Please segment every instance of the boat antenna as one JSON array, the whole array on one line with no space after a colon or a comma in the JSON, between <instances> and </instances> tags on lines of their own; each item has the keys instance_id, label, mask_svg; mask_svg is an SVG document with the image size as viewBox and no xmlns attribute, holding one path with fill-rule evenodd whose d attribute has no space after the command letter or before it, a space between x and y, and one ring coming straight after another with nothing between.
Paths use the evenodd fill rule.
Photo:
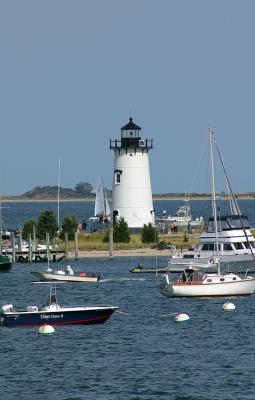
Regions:
<instances>
[{"instance_id":1,"label":"boat antenna","mask_svg":"<svg viewBox=\"0 0 255 400\"><path fill-rule=\"evenodd\" d=\"M212 205L214 221L215 232L216 242L217 265L217 272L219 276L220 274L220 265L218 241L218 232L217 213L216 201L215 188L215 179L214 162L213 157L212 140L213 130L209 128L208 130L209 132L209 139L210 151L211 171L211 176L212 196Z\"/></svg>"},{"instance_id":2,"label":"boat antenna","mask_svg":"<svg viewBox=\"0 0 255 400\"><path fill-rule=\"evenodd\" d=\"M236 198L232 190L230 183L225 167L219 148L216 142L215 143L216 147L221 163L225 176L230 193L236 210L238 214L241 225L247 242L250 248L251 252L254 261L255 263L255 256L250 243L246 230L244 226L243 220L241 217L240 209L237 202Z\"/></svg>"}]
</instances>

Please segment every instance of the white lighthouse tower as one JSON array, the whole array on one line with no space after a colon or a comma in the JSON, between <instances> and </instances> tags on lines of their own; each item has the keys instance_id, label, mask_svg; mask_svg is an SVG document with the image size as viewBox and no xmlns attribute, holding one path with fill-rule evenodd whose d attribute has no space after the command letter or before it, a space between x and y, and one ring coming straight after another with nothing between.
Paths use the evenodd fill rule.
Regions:
<instances>
[{"instance_id":1,"label":"white lighthouse tower","mask_svg":"<svg viewBox=\"0 0 255 400\"><path fill-rule=\"evenodd\" d=\"M144 224L150 223L154 224L154 214L152 198L148 152L153 146L153 141L142 138L141 128L135 124L130 117L129 123L121 128L121 140L110 140L110 149L114 150L115 155L114 162L114 169L112 193L112 206L113 224L122 216L128 224L129 228L142 228Z\"/></svg>"}]
</instances>

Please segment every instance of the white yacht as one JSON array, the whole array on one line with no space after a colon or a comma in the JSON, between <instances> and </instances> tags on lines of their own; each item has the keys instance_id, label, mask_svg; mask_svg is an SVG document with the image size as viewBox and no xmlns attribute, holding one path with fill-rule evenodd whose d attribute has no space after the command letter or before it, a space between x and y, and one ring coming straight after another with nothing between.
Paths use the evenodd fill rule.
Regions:
<instances>
[{"instance_id":1,"label":"white yacht","mask_svg":"<svg viewBox=\"0 0 255 400\"><path fill-rule=\"evenodd\" d=\"M186 226L190 225L192 227L199 227L203 225L203 217L197 218L194 220L192 220L192 216L190 206L188 205L184 205L179 207L178 212L177 210L176 215L167 215L166 210L163 210L162 215L156 217L156 223L173 223L178 226Z\"/></svg>"},{"instance_id":2,"label":"white yacht","mask_svg":"<svg viewBox=\"0 0 255 400\"><path fill-rule=\"evenodd\" d=\"M239 263L245 262L245 266L250 265L248 264L254 265L254 261L252 251L255 255L255 243L253 235L251 233L247 216L241 215L220 215L217 217L218 227L218 246L220 261L223 268L232 267L236 270L239 269ZM216 256L216 241L214 217L210 217L208 223L207 231L200 235L200 244L197 248L188 250L181 253L173 253L168 263L169 269L182 270L190 266L192 269L195 263L197 267L205 268L216 266L217 261Z\"/></svg>"},{"instance_id":3,"label":"white yacht","mask_svg":"<svg viewBox=\"0 0 255 400\"><path fill-rule=\"evenodd\" d=\"M245 262L245 269L250 268L255 269L255 240L251 232L247 216L242 215L235 196L232 190L222 158L217 145L216 146L224 174L228 193L229 203L228 201L229 209L228 214L221 213L215 199L212 196L212 210L217 206L217 217L213 216L209 218L207 231L200 235L200 245L194 249L190 249L179 254L173 254L168 264L170 270L182 270L188 267L196 269L201 266L200 268L217 267L217 252L219 255L219 260L223 270L230 269L237 271L243 270Z\"/></svg>"}]
</instances>

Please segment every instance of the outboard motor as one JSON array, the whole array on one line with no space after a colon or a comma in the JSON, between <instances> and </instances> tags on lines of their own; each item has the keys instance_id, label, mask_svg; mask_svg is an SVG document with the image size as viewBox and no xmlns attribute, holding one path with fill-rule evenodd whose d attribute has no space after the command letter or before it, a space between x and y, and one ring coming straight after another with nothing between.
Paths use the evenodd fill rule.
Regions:
<instances>
[{"instance_id":1,"label":"outboard motor","mask_svg":"<svg viewBox=\"0 0 255 400\"><path fill-rule=\"evenodd\" d=\"M0 310L0 315L4 315L6 313L10 312L14 312L14 308L12 304L7 304L3 306L2 306Z\"/></svg>"}]
</instances>

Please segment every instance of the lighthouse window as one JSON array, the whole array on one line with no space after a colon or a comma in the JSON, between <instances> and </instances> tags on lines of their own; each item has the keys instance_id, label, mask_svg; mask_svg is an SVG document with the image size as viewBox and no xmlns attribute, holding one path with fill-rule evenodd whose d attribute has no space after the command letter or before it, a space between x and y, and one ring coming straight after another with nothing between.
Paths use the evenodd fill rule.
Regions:
<instances>
[{"instance_id":1,"label":"lighthouse window","mask_svg":"<svg viewBox=\"0 0 255 400\"><path fill-rule=\"evenodd\" d=\"M116 182L115 183L119 184L120 182L121 175L118 173L116 175Z\"/></svg>"}]
</instances>

